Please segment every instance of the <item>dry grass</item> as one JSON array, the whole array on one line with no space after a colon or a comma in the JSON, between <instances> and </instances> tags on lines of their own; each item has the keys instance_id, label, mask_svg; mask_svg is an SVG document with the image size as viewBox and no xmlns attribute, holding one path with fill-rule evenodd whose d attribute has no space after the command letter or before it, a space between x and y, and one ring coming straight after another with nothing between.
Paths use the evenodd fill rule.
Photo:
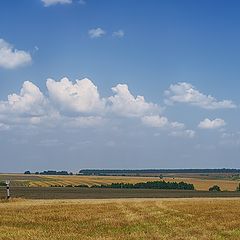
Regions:
<instances>
[{"instance_id":1,"label":"dry grass","mask_svg":"<svg viewBox=\"0 0 240 240\"><path fill-rule=\"evenodd\" d=\"M35 181L30 183L30 186L41 186L60 185L64 185L62 186L69 185L76 185L85 184L90 186L95 185L107 184L123 182L121 183L134 183L151 181L160 180L159 178L155 177L132 177L112 176L47 176L47 180L41 181ZM43 175L43 179L45 178Z\"/></svg>"},{"instance_id":2,"label":"dry grass","mask_svg":"<svg viewBox=\"0 0 240 240\"><path fill-rule=\"evenodd\" d=\"M188 178L165 178L166 181L176 181L178 182L183 181L187 183L191 183L195 185L196 190L208 190L211 186L216 185L220 186L221 190L226 191L235 191L239 183L239 181L227 180L215 179L217 180L210 179L206 179Z\"/></svg>"},{"instance_id":3,"label":"dry grass","mask_svg":"<svg viewBox=\"0 0 240 240\"><path fill-rule=\"evenodd\" d=\"M35 181L30 183L30 186L39 186L62 185L75 185L86 184L90 186L97 184L108 184L121 182L126 183L134 183L152 181L157 181L161 180L157 177L133 177L111 176L47 176L48 180L40 181ZM210 179L185 178L164 178L165 181L174 181L179 182L183 181L185 182L194 184L196 190L208 190L211 186L215 185L219 185L222 190L235 191L240 181L223 180L219 179L214 180Z\"/></svg>"},{"instance_id":4,"label":"dry grass","mask_svg":"<svg viewBox=\"0 0 240 240\"><path fill-rule=\"evenodd\" d=\"M135 200L70 200L66 201L62 200L15 201L7 203L0 203L0 239L3 240L61 240L89 240L98 239L102 240L119 239L143 239L154 240L159 239L170 240L193 240L198 239L209 240L214 239L218 240L223 239L235 240L240 239L240 220L238 216L240 215L240 199L221 200L217 199L160 200Z\"/></svg>"}]
</instances>

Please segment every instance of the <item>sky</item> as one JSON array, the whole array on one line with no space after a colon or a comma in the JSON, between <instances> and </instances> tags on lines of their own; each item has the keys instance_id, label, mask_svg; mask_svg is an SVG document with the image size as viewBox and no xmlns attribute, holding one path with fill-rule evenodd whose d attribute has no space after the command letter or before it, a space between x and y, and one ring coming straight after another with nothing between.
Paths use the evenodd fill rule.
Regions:
<instances>
[{"instance_id":1,"label":"sky","mask_svg":"<svg viewBox=\"0 0 240 240\"><path fill-rule=\"evenodd\" d=\"M84 168L117 169L172 168L240 168L240 127L239 123L240 111L240 65L240 1L205 0L201 1L183 0L115 0L1 0L0 7L0 172L14 172L52 170L66 170L76 172Z\"/></svg>"}]
</instances>

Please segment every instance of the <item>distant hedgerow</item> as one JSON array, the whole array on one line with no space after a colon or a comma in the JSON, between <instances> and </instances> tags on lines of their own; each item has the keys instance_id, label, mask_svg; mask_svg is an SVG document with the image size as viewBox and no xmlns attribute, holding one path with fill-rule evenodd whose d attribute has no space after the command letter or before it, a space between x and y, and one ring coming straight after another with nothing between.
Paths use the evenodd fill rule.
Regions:
<instances>
[{"instance_id":1,"label":"distant hedgerow","mask_svg":"<svg viewBox=\"0 0 240 240\"><path fill-rule=\"evenodd\" d=\"M93 185L92 188L114 188L141 189L170 189L189 190L195 190L194 185L183 182L178 182L180 183L175 182L157 181L152 181L150 182L143 182L134 184L126 183L114 183L107 185Z\"/></svg>"}]
</instances>

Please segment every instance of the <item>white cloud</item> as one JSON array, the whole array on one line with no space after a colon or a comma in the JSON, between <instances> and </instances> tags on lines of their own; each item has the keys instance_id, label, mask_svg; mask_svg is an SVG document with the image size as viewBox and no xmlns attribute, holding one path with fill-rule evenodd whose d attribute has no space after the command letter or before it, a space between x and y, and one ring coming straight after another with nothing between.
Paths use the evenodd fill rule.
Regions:
<instances>
[{"instance_id":1,"label":"white cloud","mask_svg":"<svg viewBox=\"0 0 240 240\"><path fill-rule=\"evenodd\" d=\"M143 123L144 124L151 127L159 128L163 128L180 129L184 129L185 127L186 126L182 123L176 122L170 122L168 119L168 118L158 115L152 115L148 116L145 116L141 118Z\"/></svg>"},{"instance_id":2,"label":"white cloud","mask_svg":"<svg viewBox=\"0 0 240 240\"><path fill-rule=\"evenodd\" d=\"M96 28L94 29L90 29L88 32L88 33L91 39L92 38L99 38L106 34L106 30L105 32L102 28Z\"/></svg>"},{"instance_id":3,"label":"white cloud","mask_svg":"<svg viewBox=\"0 0 240 240\"><path fill-rule=\"evenodd\" d=\"M127 85L125 84L118 84L118 85L112 88L112 90L115 94L115 95L108 98L109 108L110 106L110 111L111 111L118 115L130 117L139 117L147 114L159 112L159 107L155 104L146 102L143 96L138 96L134 97L129 90Z\"/></svg>"},{"instance_id":4,"label":"white cloud","mask_svg":"<svg viewBox=\"0 0 240 240\"><path fill-rule=\"evenodd\" d=\"M59 116L57 112L50 106L47 98L43 94L38 87L31 82L27 81L23 83L23 85L19 95L15 93L8 95L8 101L0 101L0 121L1 121L7 124L19 125L24 124L36 125L42 123L50 124L52 120L57 119Z\"/></svg>"},{"instance_id":5,"label":"white cloud","mask_svg":"<svg viewBox=\"0 0 240 240\"><path fill-rule=\"evenodd\" d=\"M142 120L143 124L144 124L148 126L157 128L161 128L165 127L169 125L169 122L167 118L166 117L162 117L158 115L153 115L155 116L146 116L142 117Z\"/></svg>"},{"instance_id":6,"label":"white cloud","mask_svg":"<svg viewBox=\"0 0 240 240\"><path fill-rule=\"evenodd\" d=\"M47 101L42 93L37 86L32 83L28 81L27 81L23 83L23 85L20 94L12 94L8 95L8 101L0 101L0 114L6 113L10 114L19 114L31 116L40 116L45 114L46 109Z\"/></svg>"},{"instance_id":7,"label":"white cloud","mask_svg":"<svg viewBox=\"0 0 240 240\"><path fill-rule=\"evenodd\" d=\"M52 6L50 5L63 4L71 4L72 2L72 0L41 0L44 4L45 7Z\"/></svg>"},{"instance_id":8,"label":"white cloud","mask_svg":"<svg viewBox=\"0 0 240 240\"><path fill-rule=\"evenodd\" d=\"M195 135L195 131L187 129L186 129L184 124L183 123L175 122L171 122L165 117L157 115L153 115L151 116L145 116L141 118L143 124L147 126L156 128L165 129L170 131L169 135L171 136L178 137L184 137L193 138Z\"/></svg>"},{"instance_id":9,"label":"white cloud","mask_svg":"<svg viewBox=\"0 0 240 240\"><path fill-rule=\"evenodd\" d=\"M85 78L81 80L76 80L76 83L73 83L66 78L63 78L58 82L52 79L48 79L46 83L49 95L52 102L62 111L66 112L85 113L101 113L104 109L105 103L104 99L101 99L97 88L89 79Z\"/></svg>"},{"instance_id":10,"label":"white cloud","mask_svg":"<svg viewBox=\"0 0 240 240\"><path fill-rule=\"evenodd\" d=\"M223 119L217 118L213 120L211 120L207 118L205 119L199 123L198 127L204 129L214 129L222 127L226 125L225 121Z\"/></svg>"},{"instance_id":11,"label":"white cloud","mask_svg":"<svg viewBox=\"0 0 240 240\"><path fill-rule=\"evenodd\" d=\"M206 109L219 109L232 108L236 108L236 105L230 100L225 100L219 101L215 98L210 95L205 95L197 90L194 86L188 83L184 82L181 82L170 86L169 90L165 91L165 94L168 98L164 101L168 104L172 104L177 102L180 103L185 103L196 106Z\"/></svg>"},{"instance_id":12,"label":"white cloud","mask_svg":"<svg viewBox=\"0 0 240 240\"><path fill-rule=\"evenodd\" d=\"M14 49L14 47L3 39L0 39L0 67L2 67L8 69L13 69L27 64L31 63L32 59L30 54L29 53L22 50L20 50Z\"/></svg>"},{"instance_id":13,"label":"white cloud","mask_svg":"<svg viewBox=\"0 0 240 240\"><path fill-rule=\"evenodd\" d=\"M113 34L113 37L121 38L124 37L125 33L123 30L120 30L113 32L112 36Z\"/></svg>"},{"instance_id":14,"label":"white cloud","mask_svg":"<svg viewBox=\"0 0 240 240\"><path fill-rule=\"evenodd\" d=\"M71 127L75 128L84 127L102 126L108 122L113 121L118 116L129 118L135 117L142 121L143 124L151 127L165 129L171 132L172 136L187 136L192 137L194 132L186 129L184 123L175 122L171 122L165 117L159 115L161 111L160 107L156 104L146 101L143 96L134 96L129 90L127 84L119 84L112 88L114 95L107 98L102 98L99 93L97 88L90 79L86 78L72 82L67 78L62 78L59 82L49 78L46 82L47 92L45 96L36 85L28 81L24 82L19 94L15 93L8 95L7 101L0 101L0 129L5 129L12 125L42 125L51 127L55 127L59 126L65 128Z\"/></svg>"},{"instance_id":15,"label":"white cloud","mask_svg":"<svg viewBox=\"0 0 240 240\"><path fill-rule=\"evenodd\" d=\"M29 81L24 82L20 94L13 93L9 95L7 101L0 101L0 121L4 122L9 119L6 123L26 123L34 125L46 122L50 125L54 125L54 120L56 125L57 123L70 126L90 126L103 124L107 118L112 119L113 112L116 116L129 117L135 117L140 118L147 115L155 114L159 114L160 110L159 106L150 102L146 102L143 96L133 96L129 90L127 85L123 84L119 84L115 87L112 88L114 95L106 99L101 98L97 88L92 81L86 78L72 82L68 78L64 78L59 81L55 81L54 79L47 79L46 84L48 92L46 97L38 87Z\"/></svg>"}]
</instances>

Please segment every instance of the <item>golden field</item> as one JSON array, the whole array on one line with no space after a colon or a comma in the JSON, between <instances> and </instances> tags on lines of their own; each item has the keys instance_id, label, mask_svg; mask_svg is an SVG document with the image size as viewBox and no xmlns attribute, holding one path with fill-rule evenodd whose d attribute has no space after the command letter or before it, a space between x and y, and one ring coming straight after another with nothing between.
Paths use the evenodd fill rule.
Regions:
<instances>
[{"instance_id":1,"label":"golden field","mask_svg":"<svg viewBox=\"0 0 240 240\"><path fill-rule=\"evenodd\" d=\"M168 240L209 240L214 239L219 240L223 239L234 240L240 239L240 199L169 199L155 200L137 199L125 200L120 200L19 200L8 202L0 202L0 240L7 240L91 240L95 239L102 240L118 239L125 240L131 239L134 240L144 239L153 240L161 239Z\"/></svg>"},{"instance_id":2,"label":"golden field","mask_svg":"<svg viewBox=\"0 0 240 240\"><path fill-rule=\"evenodd\" d=\"M2 175L0 173L0 180L8 179L8 178L12 179L12 185L15 186L45 187L57 185L65 186L68 185L78 185L85 184L90 186L95 185L107 184L123 182L121 183L134 183L152 181L157 181L162 180L158 177L142 177L120 176L81 176L77 175L59 176L34 175L14 174ZM163 180L168 181L174 181L178 182L183 181L187 183L191 183L195 185L196 190L208 190L210 186L216 185L220 186L221 189L225 191L235 191L240 181L235 180L225 179L202 179L199 177L164 177Z\"/></svg>"},{"instance_id":3,"label":"golden field","mask_svg":"<svg viewBox=\"0 0 240 240\"><path fill-rule=\"evenodd\" d=\"M134 183L152 181L157 181L161 180L157 177L132 177L110 176L46 176L48 177L43 176L41 181L31 181L29 186L37 186L35 187L41 186L62 185L64 186L69 185L76 185L85 184L91 186L97 184L103 184L120 183L118 182L127 183ZM179 182L183 181L187 183L191 183L195 185L196 190L208 190L212 186L216 184L220 186L222 190L235 191L240 181L224 180L218 179L214 180L210 179L185 178L165 178L162 180L169 181L174 181Z\"/></svg>"}]
</instances>

